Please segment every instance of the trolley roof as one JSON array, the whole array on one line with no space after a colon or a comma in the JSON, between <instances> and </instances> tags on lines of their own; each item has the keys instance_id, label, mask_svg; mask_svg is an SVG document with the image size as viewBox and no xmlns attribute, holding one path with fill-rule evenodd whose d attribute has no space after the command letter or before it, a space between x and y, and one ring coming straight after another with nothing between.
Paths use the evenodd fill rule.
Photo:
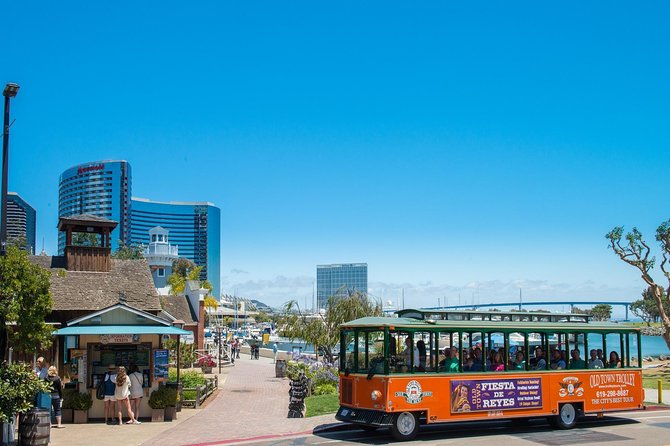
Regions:
<instances>
[{"instance_id":1,"label":"trolley roof","mask_svg":"<svg viewBox=\"0 0 670 446\"><path fill-rule=\"evenodd\" d=\"M364 328L384 328L397 329L402 328L417 331L423 329L437 329L442 328L446 330L461 331L510 332L519 331L532 333L536 331L571 332L638 332L640 328L609 322L589 322L585 315L569 315L553 313L533 313L475 312L423 310L401 310L398 317L366 317L347 322L340 325L342 329L359 327ZM428 318L422 319L418 317L422 312L426 316L440 313L445 317L441 319ZM567 316L582 316L583 319L569 318ZM506 315L514 315L508 319Z\"/></svg>"}]
</instances>

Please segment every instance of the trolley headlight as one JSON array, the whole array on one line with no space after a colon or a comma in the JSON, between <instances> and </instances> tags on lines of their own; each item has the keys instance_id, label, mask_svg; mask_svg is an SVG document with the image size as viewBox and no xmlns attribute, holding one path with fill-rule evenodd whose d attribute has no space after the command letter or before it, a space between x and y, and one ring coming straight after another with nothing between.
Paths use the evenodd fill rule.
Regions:
<instances>
[{"instance_id":1,"label":"trolley headlight","mask_svg":"<svg viewBox=\"0 0 670 446\"><path fill-rule=\"evenodd\" d=\"M381 399L382 395L382 393L381 392L377 390L373 390L371 393L371 399L374 401Z\"/></svg>"}]
</instances>

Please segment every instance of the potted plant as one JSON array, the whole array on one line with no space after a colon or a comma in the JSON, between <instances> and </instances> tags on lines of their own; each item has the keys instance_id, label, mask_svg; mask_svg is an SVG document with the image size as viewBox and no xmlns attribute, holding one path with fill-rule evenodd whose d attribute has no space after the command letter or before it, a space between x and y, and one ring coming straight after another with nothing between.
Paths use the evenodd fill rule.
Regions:
<instances>
[{"instance_id":1,"label":"potted plant","mask_svg":"<svg viewBox=\"0 0 670 446\"><path fill-rule=\"evenodd\" d=\"M150 397L148 403L152 410L152 415L151 422L160 422L164 421L165 409L166 405L166 401L164 397L164 391L165 387L159 387L159 388L151 392Z\"/></svg>"},{"instance_id":2,"label":"potted plant","mask_svg":"<svg viewBox=\"0 0 670 446\"><path fill-rule=\"evenodd\" d=\"M39 380L36 374L31 370L30 366L21 363L9 364L5 362L0 362L0 420L3 430L9 428L13 431L13 423L16 414L25 414L29 412L34 405L36 394L40 392L49 392L49 384L45 381Z\"/></svg>"},{"instance_id":3,"label":"potted plant","mask_svg":"<svg viewBox=\"0 0 670 446\"><path fill-rule=\"evenodd\" d=\"M211 355L208 354L199 358L196 364L199 368L200 367L203 373L211 373L213 368L216 364Z\"/></svg>"},{"instance_id":4,"label":"potted plant","mask_svg":"<svg viewBox=\"0 0 670 446\"><path fill-rule=\"evenodd\" d=\"M92 407L93 401L90 393L86 392L76 392L76 391L72 393L71 402L71 406L74 411L74 415L73 420L75 424L82 424L87 423L88 417L88 410Z\"/></svg>"},{"instance_id":5,"label":"potted plant","mask_svg":"<svg viewBox=\"0 0 670 446\"><path fill-rule=\"evenodd\" d=\"M79 393L74 389L66 389L63 393L63 399L61 408L62 412L62 423L72 423L74 418L73 411L72 403L73 395Z\"/></svg>"},{"instance_id":6,"label":"potted plant","mask_svg":"<svg viewBox=\"0 0 670 446\"><path fill-rule=\"evenodd\" d=\"M165 421L177 420L176 409L177 400L178 396L177 389L168 387L164 387L165 413Z\"/></svg>"}]
</instances>

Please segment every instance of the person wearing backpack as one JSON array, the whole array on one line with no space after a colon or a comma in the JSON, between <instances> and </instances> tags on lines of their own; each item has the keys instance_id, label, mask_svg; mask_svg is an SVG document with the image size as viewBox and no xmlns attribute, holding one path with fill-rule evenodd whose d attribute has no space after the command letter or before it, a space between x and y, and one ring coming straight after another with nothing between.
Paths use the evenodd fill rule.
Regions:
<instances>
[{"instance_id":1,"label":"person wearing backpack","mask_svg":"<svg viewBox=\"0 0 670 446\"><path fill-rule=\"evenodd\" d=\"M116 367L114 364L110 364L103 380L104 396L104 402L105 424L114 424L116 400L115 395L117 374L116 373Z\"/></svg>"}]
</instances>

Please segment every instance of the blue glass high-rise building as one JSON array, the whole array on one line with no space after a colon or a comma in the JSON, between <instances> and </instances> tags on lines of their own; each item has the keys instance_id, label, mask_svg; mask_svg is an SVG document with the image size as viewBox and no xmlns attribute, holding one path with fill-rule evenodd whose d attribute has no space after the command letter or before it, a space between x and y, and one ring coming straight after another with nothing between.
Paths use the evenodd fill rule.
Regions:
<instances>
[{"instance_id":1,"label":"blue glass high-rise building","mask_svg":"<svg viewBox=\"0 0 670 446\"><path fill-rule=\"evenodd\" d=\"M29 252L34 255L36 248L36 210L31 206L16 193L12 192L8 192L7 201L7 237L8 241L23 239L26 244L21 247Z\"/></svg>"},{"instance_id":2,"label":"blue glass high-rise building","mask_svg":"<svg viewBox=\"0 0 670 446\"><path fill-rule=\"evenodd\" d=\"M112 250L117 250L119 239L128 245L129 237L131 194L131 167L127 161L119 160L103 160L76 165L68 169L61 174L59 180L59 204L58 217L64 217L82 214L89 214L107 218L118 222L118 225L111 234ZM65 233L59 232L58 245L59 254L63 254L65 246Z\"/></svg>"},{"instance_id":3,"label":"blue glass high-rise building","mask_svg":"<svg viewBox=\"0 0 670 446\"><path fill-rule=\"evenodd\" d=\"M203 268L201 272L201 280L207 280L212 284L214 297L220 297L220 274L221 270L220 251L220 209L211 203L207 202L160 202L132 197L130 243L134 245L148 245L150 241L149 230L157 226L161 227L169 231L170 243L178 247L179 256L187 258Z\"/></svg>"},{"instance_id":4,"label":"blue glass high-rise building","mask_svg":"<svg viewBox=\"0 0 670 446\"><path fill-rule=\"evenodd\" d=\"M317 265L317 308L321 309L325 308L329 297L333 296L338 297L342 297L346 296L353 291L357 291L367 294L368 288L368 278L367 263L352 263L346 264Z\"/></svg>"}]
</instances>

